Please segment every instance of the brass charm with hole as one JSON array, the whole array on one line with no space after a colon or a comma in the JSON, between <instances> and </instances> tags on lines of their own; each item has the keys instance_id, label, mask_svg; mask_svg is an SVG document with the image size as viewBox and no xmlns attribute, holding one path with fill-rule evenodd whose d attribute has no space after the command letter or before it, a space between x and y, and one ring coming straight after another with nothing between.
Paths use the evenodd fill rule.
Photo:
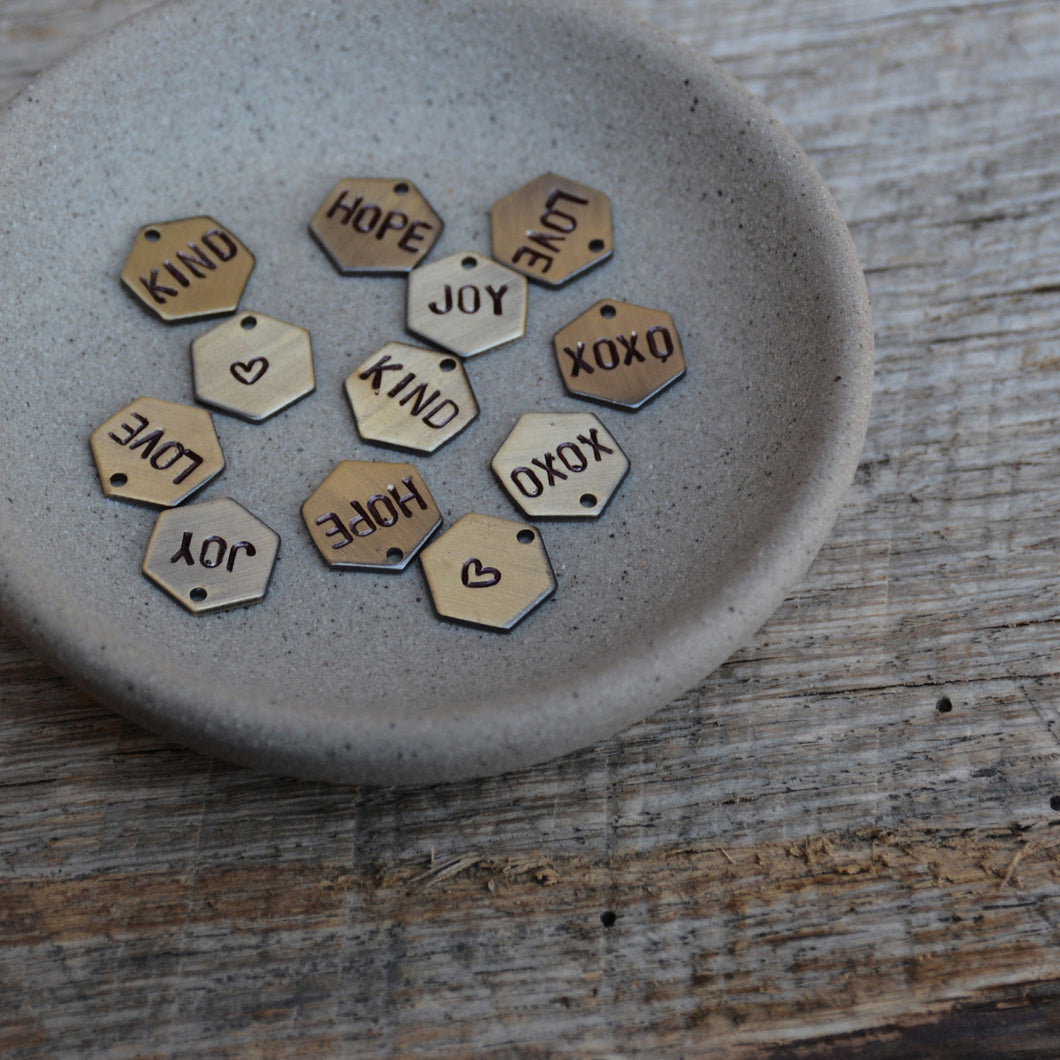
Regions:
<instances>
[{"instance_id":1,"label":"brass charm with hole","mask_svg":"<svg viewBox=\"0 0 1060 1060\"><path fill-rule=\"evenodd\" d=\"M254 255L229 231L207 215L174 221L148 225L140 230L120 275L123 283L146 307L167 322L179 321L231 313L236 310L255 263Z\"/></svg>"},{"instance_id":2,"label":"brass charm with hole","mask_svg":"<svg viewBox=\"0 0 1060 1060\"><path fill-rule=\"evenodd\" d=\"M327 195L310 222L310 231L338 270L344 274L365 273L406 273L413 269L427 254L442 231L443 222L412 182L404 179L349 178L339 182Z\"/></svg>"},{"instance_id":3,"label":"brass charm with hole","mask_svg":"<svg viewBox=\"0 0 1060 1060\"><path fill-rule=\"evenodd\" d=\"M671 316L667 312L612 300L605 300L598 303L562 329L554 336L554 348L561 376L570 394L632 409L639 408L685 373L686 365L681 341Z\"/></svg>"},{"instance_id":4,"label":"brass charm with hole","mask_svg":"<svg viewBox=\"0 0 1060 1060\"><path fill-rule=\"evenodd\" d=\"M411 464L348 460L340 462L303 504L302 514L311 538L325 560L332 567L364 570L403 571L424 544L442 523L441 514L422 477Z\"/></svg>"},{"instance_id":5,"label":"brass charm with hole","mask_svg":"<svg viewBox=\"0 0 1060 1060\"><path fill-rule=\"evenodd\" d=\"M426 453L434 452L468 426L478 414L478 405L462 364L455 356L396 342L387 344L346 378L345 388L360 435L364 440Z\"/></svg>"},{"instance_id":6,"label":"brass charm with hole","mask_svg":"<svg viewBox=\"0 0 1060 1060\"><path fill-rule=\"evenodd\" d=\"M557 582L538 530L525 524L473 512L463 517L422 552L421 564L438 616L456 621L506 631L510 630L554 592Z\"/></svg>"},{"instance_id":7,"label":"brass charm with hole","mask_svg":"<svg viewBox=\"0 0 1060 1060\"><path fill-rule=\"evenodd\" d=\"M529 413L522 416L494 456L491 466L506 491L527 516L532 518L551 517L595 518L601 514L629 469L629 462L615 440L592 413Z\"/></svg>"},{"instance_id":8,"label":"brass charm with hole","mask_svg":"<svg viewBox=\"0 0 1060 1060\"><path fill-rule=\"evenodd\" d=\"M150 397L141 397L113 415L90 435L89 442L105 496L165 507L176 506L221 472L225 463L210 415L206 410Z\"/></svg>"},{"instance_id":9,"label":"brass charm with hole","mask_svg":"<svg viewBox=\"0 0 1060 1060\"><path fill-rule=\"evenodd\" d=\"M193 613L205 613L247 606L263 598L266 592L280 543L279 535L231 498L220 498L161 512L148 544L142 570L146 576Z\"/></svg>"},{"instance_id":10,"label":"brass charm with hole","mask_svg":"<svg viewBox=\"0 0 1060 1060\"><path fill-rule=\"evenodd\" d=\"M527 282L524 276L474 252L466 251L418 268L409 275L407 290L407 326L410 331L464 358L471 357L520 338L525 334L527 311Z\"/></svg>"},{"instance_id":11,"label":"brass charm with hole","mask_svg":"<svg viewBox=\"0 0 1060 1060\"><path fill-rule=\"evenodd\" d=\"M493 257L498 261L547 286L559 286L610 257L613 251L611 210L608 196L573 180L547 173L500 200L492 207L491 218Z\"/></svg>"},{"instance_id":12,"label":"brass charm with hole","mask_svg":"<svg viewBox=\"0 0 1060 1060\"><path fill-rule=\"evenodd\" d=\"M191 351L195 392L200 401L255 422L261 422L315 390L311 340L307 330L259 313L245 312L199 336L191 344Z\"/></svg>"}]
</instances>

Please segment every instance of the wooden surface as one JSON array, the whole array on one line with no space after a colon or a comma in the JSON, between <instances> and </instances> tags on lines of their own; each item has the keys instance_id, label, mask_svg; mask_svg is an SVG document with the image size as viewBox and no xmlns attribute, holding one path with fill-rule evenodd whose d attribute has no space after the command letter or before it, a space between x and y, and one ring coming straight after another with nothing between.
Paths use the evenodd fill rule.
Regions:
<instances>
[{"instance_id":1,"label":"wooden surface","mask_svg":"<svg viewBox=\"0 0 1060 1060\"><path fill-rule=\"evenodd\" d=\"M0 1055L15 1057L767 1057L1060 1056L1060 820L1058 560L1060 549L1060 6L1053 2L633 0L634 9L716 59L765 99L817 164L849 222L868 276L877 327L878 371L874 411L861 469L831 539L801 586L745 650L677 702L610 742L521 774L426 790L346 790L258 775L169 746L90 701L0 633ZM124 15L150 5L142 0L5 0L0 3L0 96L9 96L40 67Z\"/></svg>"}]
</instances>

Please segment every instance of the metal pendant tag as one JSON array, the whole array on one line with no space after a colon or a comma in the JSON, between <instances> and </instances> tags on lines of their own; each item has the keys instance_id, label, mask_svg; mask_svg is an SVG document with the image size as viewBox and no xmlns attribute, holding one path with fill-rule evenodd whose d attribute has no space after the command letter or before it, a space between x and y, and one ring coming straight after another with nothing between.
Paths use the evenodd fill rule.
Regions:
<instances>
[{"instance_id":1,"label":"metal pendant tag","mask_svg":"<svg viewBox=\"0 0 1060 1060\"><path fill-rule=\"evenodd\" d=\"M547 286L557 287L610 257L613 250L610 200L606 195L575 181L548 172L494 204L491 215L493 257L498 261Z\"/></svg>"},{"instance_id":2,"label":"metal pendant tag","mask_svg":"<svg viewBox=\"0 0 1060 1060\"><path fill-rule=\"evenodd\" d=\"M123 283L146 307L168 323L235 312L255 263L254 255L229 231L207 215L146 226L140 230L120 275Z\"/></svg>"},{"instance_id":3,"label":"metal pendant tag","mask_svg":"<svg viewBox=\"0 0 1060 1060\"><path fill-rule=\"evenodd\" d=\"M337 568L389 571L402 571L441 524L441 514L425 483L411 464L351 460L340 462L303 504L302 514L312 540L327 563Z\"/></svg>"},{"instance_id":4,"label":"metal pendant tag","mask_svg":"<svg viewBox=\"0 0 1060 1060\"><path fill-rule=\"evenodd\" d=\"M306 330L262 314L247 312L214 328L192 341L191 352L196 398L205 403L256 422L264 420L314 391L315 383L310 335Z\"/></svg>"},{"instance_id":5,"label":"metal pendant tag","mask_svg":"<svg viewBox=\"0 0 1060 1060\"><path fill-rule=\"evenodd\" d=\"M419 268L409 274L407 293L407 326L410 331L464 358L473 356L520 338L525 334L527 311L527 281L522 275L474 252L462 252Z\"/></svg>"},{"instance_id":6,"label":"metal pendant tag","mask_svg":"<svg viewBox=\"0 0 1060 1060\"><path fill-rule=\"evenodd\" d=\"M194 614L247 606L264 598L280 543L279 535L231 498L221 498L166 511L160 514L149 542L142 568L145 575Z\"/></svg>"},{"instance_id":7,"label":"metal pendant tag","mask_svg":"<svg viewBox=\"0 0 1060 1060\"><path fill-rule=\"evenodd\" d=\"M105 495L165 507L176 506L222 471L225 463L210 415L206 410L150 397L140 397L112 416L91 434L89 441Z\"/></svg>"},{"instance_id":8,"label":"metal pendant tag","mask_svg":"<svg viewBox=\"0 0 1060 1060\"><path fill-rule=\"evenodd\" d=\"M557 333L554 338L554 347L560 373L568 391L574 395L633 409L639 408L685 373L686 367L682 345L672 318L668 312L611 300L599 302Z\"/></svg>"},{"instance_id":9,"label":"metal pendant tag","mask_svg":"<svg viewBox=\"0 0 1060 1060\"><path fill-rule=\"evenodd\" d=\"M470 424L478 414L478 405L461 362L453 356L401 343L389 343L367 360L345 380L345 388L360 435L364 440L426 453L434 452Z\"/></svg>"},{"instance_id":10,"label":"metal pendant tag","mask_svg":"<svg viewBox=\"0 0 1060 1060\"><path fill-rule=\"evenodd\" d=\"M500 630L509 631L555 591L556 583L551 565L539 533L535 528L505 519L475 513L466 515L423 551L420 562L439 617Z\"/></svg>"},{"instance_id":11,"label":"metal pendant tag","mask_svg":"<svg viewBox=\"0 0 1060 1060\"><path fill-rule=\"evenodd\" d=\"M592 413L528 413L521 417L494 457L491 466L506 491L528 517L555 517L594 518L600 515L629 469L629 461L602 423Z\"/></svg>"},{"instance_id":12,"label":"metal pendant tag","mask_svg":"<svg viewBox=\"0 0 1060 1060\"><path fill-rule=\"evenodd\" d=\"M401 179L349 178L338 183L329 193L310 222L310 231L341 273L406 273L413 269L429 251L442 231L443 222L411 181Z\"/></svg>"}]
</instances>

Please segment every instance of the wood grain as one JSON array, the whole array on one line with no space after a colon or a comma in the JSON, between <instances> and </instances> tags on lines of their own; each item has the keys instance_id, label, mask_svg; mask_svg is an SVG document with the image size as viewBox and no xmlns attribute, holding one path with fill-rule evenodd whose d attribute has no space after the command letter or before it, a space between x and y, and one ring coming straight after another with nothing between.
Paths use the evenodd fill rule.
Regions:
<instances>
[{"instance_id":1,"label":"wood grain","mask_svg":"<svg viewBox=\"0 0 1060 1060\"><path fill-rule=\"evenodd\" d=\"M0 637L0 1054L15 1057L763 1057L1052 1056L1060 1054L1060 786L1057 563L1060 481L1055 411L1060 405L1060 8L1053 2L810 1L630 0L633 9L718 60L767 102L817 164L848 220L868 277L877 328L878 371L873 418L858 478L830 540L801 586L745 650L683 697L612 741L536 769L479 782L416 790L340 789L258 775L172 747L105 711L35 660L7 633ZM0 2L0 98L82 39L147 2Z\"/></svg>"}]
</instances>

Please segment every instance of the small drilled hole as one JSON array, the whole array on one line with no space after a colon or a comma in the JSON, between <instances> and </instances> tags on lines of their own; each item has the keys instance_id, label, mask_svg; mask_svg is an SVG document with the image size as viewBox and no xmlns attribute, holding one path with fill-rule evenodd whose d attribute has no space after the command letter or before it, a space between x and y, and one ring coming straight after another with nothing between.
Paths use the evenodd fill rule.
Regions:
<instances>
[{"instance_id":1,"label":"small drilled hole","mask_svg":"<svg viewBox=\"0 0 1060 1060\"><path fill-rule=\"evenodd\" d=\"M456 367L456 361L451 358L447 358L439 363L440 370L444 372L452 372Z\"/></svg>"},{"instance_id":2,"label":"small drilled hole","mask_svg":"<svg viewBox=\"0 0 1060 1060\"><path fill-rule=\"evenodd\" d=\"M614 306L609 304L604 304L600 310L600 315L607 319L613 318L616 314L616 310Z\"/></svg>"},{"instance_id":3,"label":"small drilled hole","mask_svg":"<svg viewBox=\"0 0 1060 1060\"><path fill-rule=\"evenodd\" d=\"M601 914L600 920L605 928L610 928L614 926L618 918L616 913L610 910L608 910Z\"/></svg>"},{"instance_id":4,"label":"small drilled hole","mask_svg":"<svg viewBox=\"0 0 1060 1060\"><path fill-rule=\"evenodd\" d=\"M478 263L476 258L472 256L467 256L462 259L461 265L466 270L474 269Z\"/></svg>"},{"instance_id":5,"label":"small drilled hole","mask_svg":"<svg viewBox=\"0 0 1060 1060\"><path fill-rule=\"evenodd\" d=\"M409 189L408 183L400 182L395 184L393 189L396 194L403 195L408 193Z\"/></svg>"},{"instance_id":6,"label":"small drilled hole","mask_svg":"<svg viewBox=\"0 0 1060 1060\"><path fill-rule=\"evenodd\" d=\"M524 528L517 533L517 539L519 543L524 544L532 543L535 539L536 535L532 530Z\"/></svg>"},{"instance_id":7,"label":"small drilled hole","mask_svg":"<svg viewBox=\"0 0 1060 1060\"><path fill-rule=\"evenodd\" d=\"M952 702L948 696L944 695L937 700L936 705L936 710L940 713L948 713L953 710L953 706Z\"/></svg>"},{"instance_id":8,"label":"small drilled hole","mask_svg":"<svg viewBox=\"0 0 1060 1060\"><path fill-rule=\"evenodd\" d=\"M1050 798L1050 808L1055 811L1060 811L1060 795L1055 795Z\"/></svg>"},{"instance_id":9,"label":"small drilled hole","mask_svg":"<svg viewBox=\"0 0 1060 1060\"><path fill-rule=\"evenodd\" d=\"M404 552L400 549L396 547L391 547L386 554L387 563L396 564L402 561L404 557Z\"/></svg>"},{"instance_id":10,"label":"small drilled hole","mask_svg":"<svg viewBox=\"0 0 1060 1060\"><path fill-rule=\"evenodd\" d=\"M158 242L161 238L161 233L157 230L152 228L146 230L144 234L146 240L150 242Z\"/></svg>"},{"instance_id":11,"label":"small drilled hole","mask_svg":"<svg viewBox=\"0 0 1060 1060\"><path fill-rule=\"evenodd\" d=\"M112 487L124 487L128 482L128 477L123 473L115 473L109 477L109 482Z\"/></svg>"},{"instance_id":12,"label":"small drilled hole","mask_svg":"<svg viewBox=\"0 0 1060 1060\"><path fill-rule=\"evenodd\" d=\"M595 507L598 502L598 500L596 496L590 493L585 493L580 498L580 504L586 509Z\"/></svg>"},{"instance_id":13,"label":"small drilled hole","mask_svg":"<svg viewBox=\"0 0 1060 1060\"><path fill-rule=\"evenodd\" d=\"M599 253L605 249L605 242L601 239L594 239L590 241L589 246L590 251L594 253Z\"/></svg>"},{"instance_id":14,"label":"small drilled hole","mask_svg":"<svg viewBox=\"0 0 1060 1060\"><path fill-rule=\"evenodd\" d=\"M245 330L253 330L257 325L258 321L254 316L249 315L244 317L243 317L240 323L242 328Z\"/></svg>"},{"instance_id":15,"label":"small drilled hole","mask_svg":"<svg viewBox=\"0 0 1060 1060\"><path fill-rule=\"evenodd\" d=\"M191 600L197 603L201 603L207 599L208 594L206 589L201 587L196 587L191 590L189 594Z\"/></svg>"}]
</instances>

